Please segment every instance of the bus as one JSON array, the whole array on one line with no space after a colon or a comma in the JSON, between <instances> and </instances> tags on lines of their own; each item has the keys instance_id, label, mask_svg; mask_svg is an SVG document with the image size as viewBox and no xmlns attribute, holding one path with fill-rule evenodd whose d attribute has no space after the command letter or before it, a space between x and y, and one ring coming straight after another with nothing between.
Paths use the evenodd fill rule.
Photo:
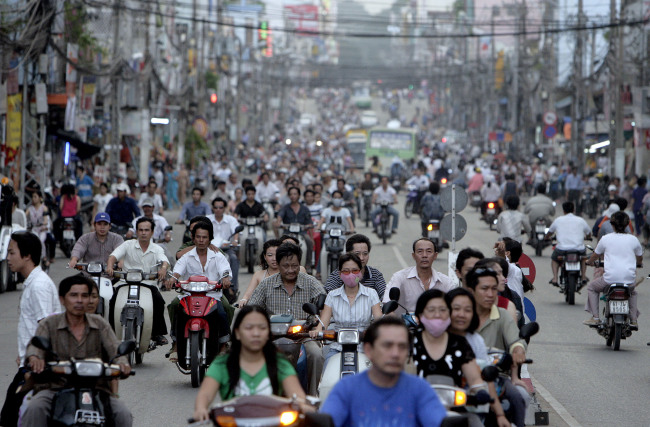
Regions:
<instances>
[{"instance_id":1,"label":"bus","mask_svg":"<svg viewBox=\"0 0 650 427\"><path fill-rule=\"evenodd\" d=\"M365 156L368 134L365 129L360 129L352 128L346 132L346 137L347 147L353 162L353 167L363 170L365 163Z\"/></svg>"},{"instance_id":2,"label":"bus","mask_svg":"<svg viewBox=\"0 0 650 427\"><path fill-rule=\"evenodd\" d=\"M369 130L366 148L365 158L366 166L365 170L370 170L373 161L373 157L377 157L381 166L380 174L390 176L390 167L393 161L396 156L401 159L404 163L415 158L417 149L416 138L416 130L409 128L399 128L395 129L376 127Z\"/></svg>"},{"instance_id":3,"label":"bus","mask_svg":"<svg viewBox=\"0 0 650 427\"><path fill-rule=\"evenodd\" d=\"M370 81L357 81L352 83L352 101L357 108L362 109L367 109L371 108L372 103L372 99L370 91Z\"/></svg>"}]
</instances>

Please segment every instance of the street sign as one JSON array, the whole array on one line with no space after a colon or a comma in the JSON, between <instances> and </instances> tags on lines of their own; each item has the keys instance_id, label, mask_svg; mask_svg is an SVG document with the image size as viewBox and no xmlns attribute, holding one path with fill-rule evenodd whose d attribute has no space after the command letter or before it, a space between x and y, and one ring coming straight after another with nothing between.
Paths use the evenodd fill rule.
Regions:
<instances>
[{"instance_id":1,"label":"street sign","mask_svg":"<svg viewBox=\"0 0 650 427\"><path fill-rule=\"evenodd\" d=\"M442 220L440 224L441 236L443 240L448 241L452 241L452 230L455 230L454 237L453 241L458 241L463 238L467 231L467 224L465 218L459 214L456 214L452 225L452 214L447 214Z\"/></svg>"},{"instance_id":2,"label":"street sign","mask_svg":"<svg viewBox=\"0 0 650 427\"><path fill-rule=\"evenodd\" d=\"M209 130L208 124L205 119L201 117L197 117L194 121L192 125L194 129L197 133L199 135L203 138L205 139L207 137Z\"/></svg>"},{"instance_id":3,"label":"street sign","mask_svg":"<svg viewBox=\"0 0 650 427\"><path fill-rule=\"evenodd\" d=\"M552 125L548 125L544 127L543 133L545 137L545 138L550 139L554 138L556 136L557 132L557 130L555 126Z\"/></svg>"},{"instance_id":4,"label":"street sign","mask_svg":"<svg viewBox=\"0 0 650 427\"><path fill-rule=\"evenodd\" d=\"M545 125L551 126L555 125L557 122L557 116L556 112L548 111L544 113L543 117L543 121Z\"/></svg>"},{"instance_id":5,"label":"street sign","mask_svg":"<svg viewBox=\"0 0 650 427\"><path fill-rule=\"evenodd\" d=\"M522 254L519 260L518 264L521 269L524 276L528 279L531 284L535 282L534 281L536 276L536 269L534 263L530 257L525 254Z\"/></svg>"},{"instance_id":6,"label":"street sign","mask_svg":"<svg viewBox=\"0 0 650 427\"><path fill-rule=\"evenodd\" d=\"M452 211L452 207L458 212L462 211L466 206L468 201L468 197L466 191L460 186L453 185L445 188L440 192L440 202L442 207L444 211L448 212ZM452 193L455 197L455 206L452 206Z\"/></svg>"}]
</instances>

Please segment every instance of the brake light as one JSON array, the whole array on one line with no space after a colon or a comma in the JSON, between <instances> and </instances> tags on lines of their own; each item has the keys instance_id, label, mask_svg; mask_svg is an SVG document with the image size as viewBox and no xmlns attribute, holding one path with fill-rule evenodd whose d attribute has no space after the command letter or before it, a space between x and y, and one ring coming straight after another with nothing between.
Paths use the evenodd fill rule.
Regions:
<instances>
[{"instance_id":1,"label":"brake light","mask_svg":"<svg viewBox=\"0 0 650 427\"><path fill-rule=\"evenodd\" d=\"M488 209L493 209L495 208L495 204L493 202L489 202L487 205Z\"/></svg>"},{"instance_id":2,"label":"brake light","mask_svg":"<svg viewBox=\"0 0 650 427\"><path fill-rule=\"evenodd\" d=\"M433 229L433 224L429 224L427 227L427 231L432 231Z\"/></svg>"},{"instance_id":3,"label":"brake light","mask_svg":"<svg viewBox=\"0 0 650 427\"><path fill-rule=\"evenodd\" d=\"M566 260L569 262L578 262L579 260L579 255L574 253L570 253L572 254L567 254Z\"/></svg>"},{"instance_id":4,"label":"brake light","mask_svg":"<svg viewBox=\"0 0 650 427\"><path fill-rule=\"evenodd\" d=\"M441 184L446 184L448 180L446 179L448 178L442 178L441 180Z\"/></svg>"},{"instance_id":5,"label":"brake light","mask_svg":"<svg viewBox=\"0 0 650 427\"><path fill-rule=\"evenodd\" d=\"M280 424L283 426L289 426L293 424L298 418L298 412L296 411L286 411L281 414L280 419Z\"/></svg>"},{"instance_id":6,"label":"brake light","mask_svg":"<svg viewBox=\"0 0 650 427\"><path fill-rule=\"evenodd\" d=\"M454 402L455 406L463 406L465 405L467 401L467 397L465 392L461 391L456 391L455 393Z\"/></svg>"},{"instance_id":7,"label":"brake light","mask_svg":"<svg viewBox=\"0 0 650 427\"><path fill-rule=\"evenodd\" d=\"M627 296L625 290L615 290L610 293L609 298L611 300L626 300L627 298Z\"/></svg>"}]
</instances>

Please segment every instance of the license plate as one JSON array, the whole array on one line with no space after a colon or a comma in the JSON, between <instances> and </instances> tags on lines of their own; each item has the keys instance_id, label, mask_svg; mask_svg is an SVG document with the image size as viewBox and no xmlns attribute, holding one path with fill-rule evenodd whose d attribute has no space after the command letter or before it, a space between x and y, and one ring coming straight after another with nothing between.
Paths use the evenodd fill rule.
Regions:
<instances>
[{"instance_id":1,"label":"license plate","mask_svg":"<svg viewBox=\"0 0 650 427\"><path fill-rule=\"evenodd\" d=\"M621 301L609 301L610 314L629 314L629 301L625 300Z\"/></svg>"},{"instance_id":2,"label":"license plate","mask_svg":"<svg viewBox=\"0 0 650 427\"><path fill-rule=\"evenodd\" d=\"M537 233L545 233L545 225L536 225L536 229L535 229Z\"/></svg>"},{"instance_id":3,"label":"license plate","mask_svg":"<svg viewBox=\"0 0 650 427\"><path fill-rule=\"evenodd\" d=\"M580 269L580 263L578 262L566 262L565 266L565 270L570 271L579 271Z\"/></svg>"},{"instance_id":4,"label":"license plate","mask_svg":"<svg viewBox=\"0 0 650 427\"><path fill-rule=\"evenodd\" d=\"M329 235L334 237L338 237L342 235L342 230L340 229L332 229L331 231L330 229Z\"/></svg>"},{"instance_id":5,"label":"license plate","mask_svg":"<svg viewBox=\"0 0 650 427\"><path fill-rule=\"evenodd\" d=\"M482 199L480 195L476 195L474 196L473 197L473 201L476 202L480 202Z\"/></svg>"},{"instance_id":6,"label":"license plate","mask_svg":"<svg viewBox=\"0 0 650 427\"><path fill-rule=\"evenodd\" d=\"M439 238L440 234L440 231L438 230L432 230L431 232L430 230L428 234L429 238Z\"/></svg>"},{"instance_id":7,"label":"license plate","mask_svg":"<svg viewBox=\"0 0 650 427\"><path fill-rule=\"evenodd\" d=\"M64 230L63 233L63 238L66 239L74 239L74 230Z\"/></svg>"},{"instance_id":8,"label":"license plate","mask_svg":"<svg viewBox=\"0 0 650 427\"><path fill-rule=\"evenodd\" d=\"M300 231L300 226L298 225L290 225L289 228L289 232L294 233L299 233Z\"/></svg>"},{"instance_id":9,"label":"license plate","mask_svg":"<svg viewBox=\"0 0 650 427\"><path fill-rule=\"evenodd\" d=\"M494 215L495 213L495 209L491 208L493 209L487 209L487 214L490 215Z\"/></svg>"}]
</instances>

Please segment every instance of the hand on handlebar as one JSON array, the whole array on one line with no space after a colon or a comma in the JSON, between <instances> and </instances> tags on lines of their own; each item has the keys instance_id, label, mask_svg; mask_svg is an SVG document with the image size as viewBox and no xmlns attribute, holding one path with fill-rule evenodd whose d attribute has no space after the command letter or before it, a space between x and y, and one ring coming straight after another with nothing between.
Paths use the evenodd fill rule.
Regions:
<instances>
[{"instance_id":1,"label":"hand on handlebar","mask_svg":"<svg viewBox=\"0 0 650 427\"><path fill-rule=\"evenodd\" d=\"M129 376L131 372L131 366L128 364L119 364L123 379Z\"/></svg>"},{"instance_id":2,"label":"hand on handlebar","mask_svg":"<svg viewBox=\"0 0 650 427\"><path fill-rule=\"evenodd\" d=\"M45 361L36 356L33 355L28 358L28 363L31 369L34 373L39 373L43 372L45 365Z\"/></svg>"},{"instance_id":3,"label":"hand on handlebar","mask_svg":"<svg viewBox=\"0 0 650 427\"><path fill-rule=\"evenodd\" d=\"M222 288L225 289L226 289L230 288L231 284L231 278L229 277L225 277L221 279Z\"/></svg>"}]
</instances>

